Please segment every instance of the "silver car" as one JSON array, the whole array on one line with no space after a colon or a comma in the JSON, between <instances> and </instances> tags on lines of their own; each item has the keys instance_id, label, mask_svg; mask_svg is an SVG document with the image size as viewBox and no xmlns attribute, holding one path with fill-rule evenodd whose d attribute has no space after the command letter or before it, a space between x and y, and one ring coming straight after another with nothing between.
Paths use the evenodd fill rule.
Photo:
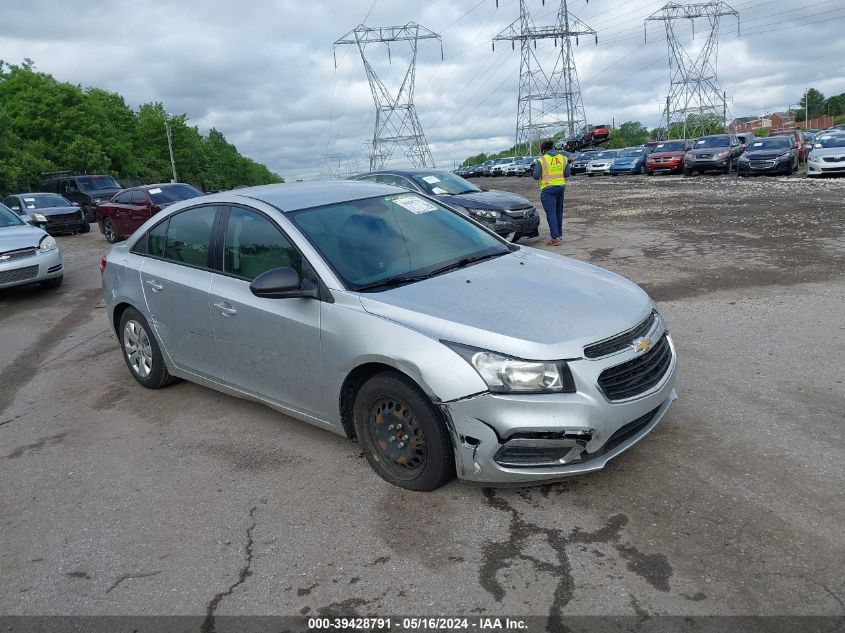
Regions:
<instances>
[{"instance_id":1,"label":"silver car","mask_svg":"<svg viewBox=\"0 0 845 633\"><path fill-rule=\"evenodd\" d=\"M105 301L131 375L145 387L160 388L181 377L233 395L259 401L289 415L359 441L372 468L388 482L413 490L432 490L455 477L486 483L539 482L597 470L653 430L675 398L676 353L664 320L646 293L628 280L589 264L510 243L432 198L387 185L350 181L273 185L237 190L177 203L149 220L125 242L112 247L101 263Z\"/></svg>"},{"instance_id":2,"label":"silver car","mask_svg":"<svg viewBox=\"0 0 845 633\"><path fill-rule=\"evenodd\" d=\"M57 287L63 282L63 265L62 258L55 239L40 228L29 225L14 212L4 205L0 203L0 289L40 282L43 287Z\"/></svg>"},{"instance_id":3,"label":"silver car","mask_svg":"<svg viewBox=\"0 0 845 633\"><path fill-rule=\"evenodd\" d=\"M586 174L589 176L593 176L599 174L606 174L610 173L610 169L615 159L619 156L619 152L615 150L604 150L592 156L586 167Z\"/></svg>"},{"instance_id":4,"label":"silver car","mask_svg":"<svg viewBox=\"0 0 845 633\"><path fill-rule=\"evenodd\" d=\"M814 146L808 157L807 164L807 176L811 177L829 175L845 174L845 131L836 131L821 132L816 136Z\"/></svg>"}]
</instances>

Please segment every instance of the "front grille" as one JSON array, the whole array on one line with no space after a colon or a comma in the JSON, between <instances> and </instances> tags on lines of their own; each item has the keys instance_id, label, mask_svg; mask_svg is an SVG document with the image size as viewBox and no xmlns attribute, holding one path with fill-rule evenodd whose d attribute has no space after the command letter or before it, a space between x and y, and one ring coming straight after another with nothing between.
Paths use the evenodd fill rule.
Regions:
<instances>
[{"instance_id":1,"label":"front grille","mask_svg":"<svg viewBox=\"0 0 845 633\"><path fill-rule=\"evenodd\" d=\"M708 159L713 158L713 154L711 153L702 153L695 156L693 156L702 159Z\"/></svg>"},{"instance_id":2,"label":"front grille","mask_svg":"<svg viewBox=\"0 0 845 633\"><path fill-rule=\"evenodd\" d=\"M505 214L510 217L515 218L529 217L534 215L535 211L534 207L530 206L526 207L522 207L518 209L510 209L505 211Z\"/></svg>"},{"instance_id":3,"label":"front grille","mask_svg":"<svg viewBox=\"0 0 845 633\"><path fill-rule=\"evenodd\" d=\"M602 357L619 351L628 347L637 339L648 333L651 329L657 317L654 310L648 317L636 326L610 338L590 345L584 348L584 357L593 359Z\"/></svg>"},{"instance_id":4,"label":"front grille","mask_svg":"<svg viewBox=\"0 0 845 633\"><path fill-rule=\"evenodd\" d=\"M30 257L35 256L37 251L35 248L29 248L27 249L23 249L12 251L8 251L0 254L0 263L4 263L9 261L13 261Z\"/></svg>"},{"instance_id":5,"label":"front grille","mask_svg":"<svg viewBox=\"0 0 845 633\"><path fill-rule=\"evenodd\" d=\"M763 169L770 168L775 166L775 161L751 161L750 164L751 168L758 169Z\"/></svg>"},{"instance_id":6,"label":"front grille","mask_svg":"<svg viewBox=\"0 0 845 633\"><path fill-rule=\"evenodd\" d=\"M56 214L48 216L47 215L48 225L52 224L62 224L72 222L76 222L80 220L80 215L78 211L73 213L63 214Z\"/></svg>"},{"instance_id":7,"label":"front grille","mask_svg":"<svg viewBox=\"0 0 845 633\"><path fill-rule=\"evenodd\" d=\"M38 272L38 265L34 265L32 266L0 272L0 285L24 281L35 277Z\"/></svg>"},{"instance_id":8,"label":"front grille","mask_svg":"<svg viewBox=\"0 0 845 633\"><path fill-rule=\"evenodd\" d=\"M672 358L672 350L665 333L656 345L645 353L629 361L605 370L599 375L598 384L600 388L609 400L614 401L622 400L636 396L647 391L660 382L671 364Z\"/></svg>"},{"instance_id":9,"label":"front grille","mask_svg":"<svg viewBox=\"0 0 845 633\"><path fill-rule=\"evenodd\" d=\"M845 161L845 156L825 156L827 157L823 157L823 161L828 162L840 162Z\"/></svg>"}]
</instances>

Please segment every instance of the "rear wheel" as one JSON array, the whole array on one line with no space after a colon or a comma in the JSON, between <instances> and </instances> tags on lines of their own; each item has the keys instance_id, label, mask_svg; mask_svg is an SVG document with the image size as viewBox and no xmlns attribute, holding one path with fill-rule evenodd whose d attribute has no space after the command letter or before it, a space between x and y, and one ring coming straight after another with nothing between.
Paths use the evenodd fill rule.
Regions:
<instances>
[{"instance_id":1,"label":"rear wheel","mask_svg":"<svg viewBox=\"0 0 845 633\"><path fill-rule=\"evenodd\" d=\"M408 378L398 373L384 372L373 377L362 386L355 399L354 418L356 433L369 463L379 476L389 483L409 490L431 491L445 484L455 476L455 458L449 433L439 411L427 396Z\"/></svg>"},{"instance_id":2,"label":"rear wheel","mask_svg":"<svg viewBox=\"0 0 845 633\"><path fill-rule=\"evenodd\" d=\"M120 237L111 219L107 218L103 222L103 231L106 238L108 242L113 244L119 242L121 238Z\"/></svg>"},{"instance_id":3,"label":"rear wheel","mask_svg":"<svg viewBox=\"0 0 845 633\"><path fill-rule=\"evenodd\" d=\"M135 380L143 386L152 389L157 389L176 382L176 378L170 375L164 362L160 349L149 325L145 318L135 308L127 308L121 317L118 329L120 342L125 362Z\"/></svg>"}]
</instances>

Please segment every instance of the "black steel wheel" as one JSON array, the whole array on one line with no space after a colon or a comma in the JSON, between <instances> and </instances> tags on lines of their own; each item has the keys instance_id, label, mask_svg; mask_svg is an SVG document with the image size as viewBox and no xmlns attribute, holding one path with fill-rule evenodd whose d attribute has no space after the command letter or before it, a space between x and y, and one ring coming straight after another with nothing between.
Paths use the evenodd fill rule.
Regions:
<instances>
[{"instance_id":1,"label":"black steel wheel","mask_svg":"<svg viewBox=\"0 0 845 633\"><path fill-rule=\"evenodd\" d=\"M386 372L374 376L363 385L356 396L354 411L356 433L369 463L380 477L395 486L418 491L432 491L455 477L455 458L449 433L440 413L428 397L408 378L398 373Z\"/></svg>"}]
</instances>

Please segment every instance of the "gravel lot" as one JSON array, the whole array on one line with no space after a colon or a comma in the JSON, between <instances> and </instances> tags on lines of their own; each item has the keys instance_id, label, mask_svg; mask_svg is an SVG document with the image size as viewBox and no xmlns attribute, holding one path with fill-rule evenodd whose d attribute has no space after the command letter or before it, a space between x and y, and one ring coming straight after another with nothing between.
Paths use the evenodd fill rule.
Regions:
<instances>
[{"instance_id":1,"label":"gravel lot","mask_svg":"<svg viewBox=\"0 0 845 633\"><path fill-rule=\"evenodd\" d=\"M540 487L496 490L455 482L431 494L411 493L386 485L368 468L357 444L251 404L185 382L151 393L130 379L101 305L98 262L107 245L99 233L58 238L66 260L66 282L59 290L21 289L0 295L0 614L533 614L821 614L845 614L845 442L843 435L845 344L845 179L814 181L795 177L746 180L728 176L577 178L569 180L562 254L597 263L641 283L660 304L675 338L681 361L677 401L655 433L599 473ZM477 181L480 185L522 192L538 203L535 181L502 177ZM547 226L543 236L524 244L546 248Z\"/></svg>"}]
</instances>

